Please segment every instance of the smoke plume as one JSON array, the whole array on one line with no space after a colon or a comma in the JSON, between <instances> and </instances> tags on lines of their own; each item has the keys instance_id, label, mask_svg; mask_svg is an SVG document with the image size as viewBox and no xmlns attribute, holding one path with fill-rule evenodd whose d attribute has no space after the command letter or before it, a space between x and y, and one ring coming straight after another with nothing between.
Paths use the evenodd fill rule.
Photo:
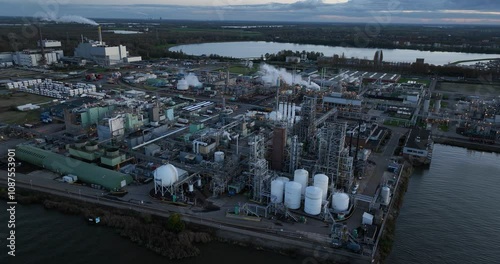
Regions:
<instances>
[{"instance_id":1,"label":"smoke plume","mask_svg":"<svg viewBox=\"0 0 500 264\"><path fill-rule=\"evenodd\" d=\"M289 85L293 85L296 84L305 86L310 89L317 90L321 89L319 85L313 82L309 82L305 80L304 81L300 75L293 75L288 72L284 68L278 69L270 65L266 64L261 64L260 69L261 77L264 82L273 84L277 84L278 78L282 81Z\"/></svg>"},{"instance_id":2,"label":"smoke plume","mask_svg":"<svg viewBox=\"0 0 500 264\"><path fill-rule=\"evenodd\" d=\"M40 18L41 20L46 21L53 21L59 23L73 23L86 24L96 26L100 25L98 23L90 19L83 17L74 15L70 15L58 17L52 14L46 14L45 16Z\"/></svg>"},{"instance_id":3,"label":"smoke plume","mask_svg":"<svg viewBox=\"0 0 500 264\"><path fill-rule=\"evenodd\" d=\"M189 86L195 87L199 87L203 85L202 84L201 81L200 83L197 77L194 73L189 73L186 77L185 75L185 79Z\"/></svg>"}]
</instances>

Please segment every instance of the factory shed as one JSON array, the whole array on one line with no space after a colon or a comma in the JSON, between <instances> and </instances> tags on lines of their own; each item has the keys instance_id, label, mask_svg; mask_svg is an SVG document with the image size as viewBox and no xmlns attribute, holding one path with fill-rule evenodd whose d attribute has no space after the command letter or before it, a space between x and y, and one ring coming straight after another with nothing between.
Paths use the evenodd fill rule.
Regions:
<instances>
[{"instance_id":1,"label":"factory shed","mask_svg":"<svg viewBox=\"0 0 500 264\"><path fill-rule=\"evenodd\" d=\"M104 168L81 161L45 150L40 149L32 146L24 145L19 145L16 149L16 157L24 161L44 168L62 175L68 175L68 174L77 176L79 180L85 183L98 185L104 188L112 191L116 191L129 184L133 181L132 176Z\"/></svg>"}]
</instances>

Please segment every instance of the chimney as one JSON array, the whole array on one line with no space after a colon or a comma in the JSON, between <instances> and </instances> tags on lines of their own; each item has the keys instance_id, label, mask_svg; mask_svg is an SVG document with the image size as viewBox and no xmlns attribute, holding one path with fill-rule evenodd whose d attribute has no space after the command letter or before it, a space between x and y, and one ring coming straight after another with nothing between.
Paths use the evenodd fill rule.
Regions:
<instances>
[{"instance_id":1,"label":"chimney","mask_svg":"<svg viewBox=\"0 0 500 264\"><path fill-rule=\"evenodd\" d=\"M100 44L102 44L102 34L101 27L99 24L98 29L99 43Z\"/></svg>"}]
</instances>

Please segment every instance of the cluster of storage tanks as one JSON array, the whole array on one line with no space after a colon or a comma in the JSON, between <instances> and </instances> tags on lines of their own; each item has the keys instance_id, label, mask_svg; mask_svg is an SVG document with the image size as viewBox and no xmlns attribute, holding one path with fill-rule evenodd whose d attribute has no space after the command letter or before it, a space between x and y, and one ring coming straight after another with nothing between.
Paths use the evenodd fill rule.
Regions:
<instances>
[{"instance_id":1,"label":"cluster of storage tanks","mask_svg":"<svg viewBox=\"0 0 500 264\"><path fill-rule=\"evenodd\" d=\"M276 203L283 203L287 208L295 210L300 208L302 199L304 199L304 212L311 215L320 215L323 205L323 201L328 200L329 178L326 174L316 174L313 178L313 184L309 187L309 174L307 170L299 169L294 171L294 180L292 181L285 177L279 177L271 182L271 202ZM344 212L348 210L349 206L349 196L344 193L334 193L332 197L332 207L335 211Z\"/></svg>"},{"instance_id":2,"label":"cluster of storage tanks","mask_svg":"<svg viewBox=\"0 0 500 264\"><path fill-rule=\"evenodd\" d=\"M7 87L10 89L18 89L21 91L59 99L71 97L76 96L81 94L92 93L96 92L96 86L92 84L78 83L74 85L70 83L65 83L54 81L50 79L46 79L42 81L41 79L33 79L35 80L21 81L17 82L7 83Z\"/></svg>"}]
</instances>

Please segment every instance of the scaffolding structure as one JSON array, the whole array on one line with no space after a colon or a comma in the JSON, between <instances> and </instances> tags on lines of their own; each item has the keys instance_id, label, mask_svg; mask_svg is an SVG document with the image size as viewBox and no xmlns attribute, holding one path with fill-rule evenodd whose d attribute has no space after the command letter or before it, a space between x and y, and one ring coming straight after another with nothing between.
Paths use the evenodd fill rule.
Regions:
<instances>
[{"instance_id":1,"label":"scaffolding structure","mask_svg":"<svg viewBox=\"0 0 500 264\"><path fill-rule=\"evenodd\" d=\"M353 158L349 156L349 151L345 146L345 142L347 126L347 123L330 122L326 122L322 128L318 132L318 153L318 159L314 171L323 173L330 177L330 183L335 183L336 188L345 188L348 190L351 186L353 178Z\"/></svg>"},{"instance_id":2,"label":"scaffolding structure","mask_svg":"<svg viewBox=\"0 0 500 264\"><path fill-rule=\"evenodd\" d=\"M316 128L315 124L316 118L316 111L317 97L312 97L304 96L303 102L301 110L301 120L298 126L297 133L300 142L305 142L308 146L307 150L310 152L314 152L315 147L315 143L313 137L315 136Z\"/></svg>"},{"instance_id":3,"label":"scaffolding structure","mask_svg":"<svg viewBox=\"0 0 500 264\"><path fill-rule=\"evenodd\" d=\"M264 202L270 195L270 176L271 176L268 172L268 163L265 157L265 141L263 135L257 135L250 141L249 170L249 183L252 189L252 198L254 202L260 203Z\"/></svg>"},{"instance_id":4,"label":"scaffolding structure","mask_svg":"<svg viewBox=\"0 0 500 264\"><path fill-rule=\"evenodd\" d=\"M289 155L289 172L292 173L298 168L300 158L301 144L303 143L299 143L298 136L294 135L292 138L290 146Z\"/></svg>"}]
</instances>

